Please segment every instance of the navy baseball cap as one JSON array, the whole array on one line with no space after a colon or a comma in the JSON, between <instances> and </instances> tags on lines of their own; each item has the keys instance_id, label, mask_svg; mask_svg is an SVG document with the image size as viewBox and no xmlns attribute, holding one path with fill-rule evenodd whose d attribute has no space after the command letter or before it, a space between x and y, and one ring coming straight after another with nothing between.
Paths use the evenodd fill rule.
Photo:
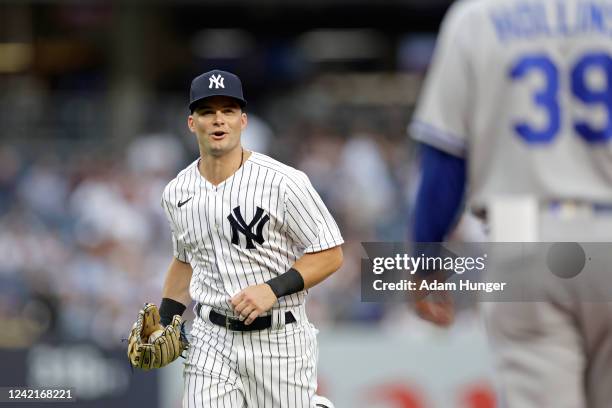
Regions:
<instances>
[{"instance_id":1,"label":"navy baseball cap","mask_svg":"<svg viewBox=\"0 0 612 408\"><path fill-rule=\"evenodd\" d=\"M213 70L200 75L192 80L190 91L190 99L189 108L192 112L198 102L206 98L213 96L227 96L236 99L242 108L246 105L246 100L244 99L241 81L238 76L229 72L220 70Z\"/></svg>"}]
</instances>

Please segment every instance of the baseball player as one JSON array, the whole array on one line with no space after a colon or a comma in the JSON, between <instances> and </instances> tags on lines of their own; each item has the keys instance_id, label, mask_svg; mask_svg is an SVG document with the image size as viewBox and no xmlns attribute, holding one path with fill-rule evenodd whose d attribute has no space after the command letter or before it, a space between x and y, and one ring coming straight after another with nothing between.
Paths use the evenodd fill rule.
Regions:
<instances>
[{"instance_id":1,"label":"baseball player","mask_svg":"<svg viewBox=\"0 0 612 408\"><path fill-rule=\"evenodd\" d=\"M612 166L610 140L612 136L612 2L605 0L495 0L469 0L456 3L445 17L432 62L411 127L412 136L422 143L422 180L417 199L414 239L421 242L441 242L459 217L464 193L468 207L484 215L492 202L502 196L528 196L538 201L538 235L542 241L610 241L609 211L612 200ZM568 307L551 295L551 302L492 304L486 322L499 369L502 405L514 408L551 407L596 408L609 407L612 396L612 309L609 304L587 304L575 298ZM421 315L443 326L452 321L452 309L447 303L421 309ZM558 219L549 211L570 202L586 211L577 211L575 219ZM597 282L592 282L592 291L598 291Z\"/></svg>"},{"instance_id":2,"label":"baseball player","mask_svg":"<svg viewBox=\"0 0 612 408\"><path fill-rule=\"evenodd\" d=\"M161 326L170 331L167 343L175 344L180 328L179 318L193 298L197 319L193 323L184 371L183 407L299 407L332 406L316 397L317 330L309 323L304 307L307 290L335 272L342 264L342 237L334 220L305 174L262 154L245 150L241 145L241 133L248 124L241 81L235 74L214 69L197 77L191 83L188 126L198 141L200 156L164 188L162 203L172 230L174 256L166 276L160 309ZM166 349L152 350L152 368L165 365L156 361L164 358ZM159 340L142 338L134 350L141 350ZM178 355L169 347L170 361ZM138 365L142 360L131 358Z\"/></svg>"}]
</instances>

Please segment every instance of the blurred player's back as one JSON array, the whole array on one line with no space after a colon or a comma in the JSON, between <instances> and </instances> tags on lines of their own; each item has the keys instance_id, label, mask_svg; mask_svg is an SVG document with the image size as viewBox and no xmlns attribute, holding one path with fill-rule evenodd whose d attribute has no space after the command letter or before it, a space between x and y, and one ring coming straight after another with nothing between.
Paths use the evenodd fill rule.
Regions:
<instances>
[{"instance_id":1,"label":"blurred player's back","mask_svg":"<svg viewBox=\"0 0 612 408\"><path fill-rule=\"evenodd\" d=\"M421 167L423 174L415 211L415 239L424 242L429 239L441 240L449 231L455 210L461 206L467 172L468 198L472 207L491 210L491 224L502 217L512 228L522 223L530 237L517 239L552 241L609 241L612 236L612 153L609 141L612 137L612 0L469 0L458 2L445 18L411 130L414 138L424 143ZM608 408L612 399L612 388L602 385L612 383L612 302L594 303L592 299L610 299L606 284L610 280L605 266L593 268L604 273L582 273L578 279L561 281L547 269L523 260L511 264L527 273L529 280L524 284L533 295L523 302L490 302L485 309L485 321L496 359L502 406L512 408ZM514 195L544 204L525 212L508 205ZM581 208L570 212L551 211L548 201L558 202L564 208ZM505 201L504 217L488 204ZM490 267L487 272L493 276L502 268Z\"/></svg>"},{"instance_id":2,"label":"blurred player's back","mask_svg":"<svg viewBox=\"0 0 612 408\"><path fill-rule=\"evenodd\" d=\"M458 155L470 157L468 170L471 204L480 208L498 194L519 194L533 196L541 200L571 199L593 203L612 202L612 150L609 143L612 133L612 1L592 0L468 0L455 6L447 17L437 48L454 47L443 52L454 56L454 64L439 64L434 57L431 69L442 75L429 75L438 80L426 82L426 88L453 87L453 91L443 104L448 104L436 121L435 106L442 102L426 96L440 93L425 91L419 111L429 118L428 124L418 122L418 111L416 126L426 133L437 133L442 149Z\"/></svg>"}]
</instances>

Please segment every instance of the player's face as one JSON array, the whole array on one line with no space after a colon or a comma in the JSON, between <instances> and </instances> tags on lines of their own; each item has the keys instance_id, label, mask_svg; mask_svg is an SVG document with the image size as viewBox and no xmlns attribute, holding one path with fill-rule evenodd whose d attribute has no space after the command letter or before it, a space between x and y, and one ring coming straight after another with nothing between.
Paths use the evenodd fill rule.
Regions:
<instances>
[{"instance_id":1,"label":"player's face","mask_svg":"<svg viewBox=\"0 0 612 408\"><path fill-rule=\"evenodd\" d=\"M242 130L247 126L247 116L242 110L239 104L232 98L221 96L215 96L206 99L200 104L188 118L188 125L190 129L197 137L200 148L206 154L216 157L221 157L236 149L240 149L240 138Z\"/></svg>"}]
</instances>

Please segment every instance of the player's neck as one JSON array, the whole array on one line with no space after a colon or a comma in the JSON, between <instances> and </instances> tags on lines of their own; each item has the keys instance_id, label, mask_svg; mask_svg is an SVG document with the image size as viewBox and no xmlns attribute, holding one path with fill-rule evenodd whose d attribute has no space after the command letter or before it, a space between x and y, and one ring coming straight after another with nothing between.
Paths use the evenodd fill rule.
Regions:
<instances>
[{"instance_id":1,"label":"player's neck","mask_svg":"<svg viewBox=\"0 0 612 408\"><path fill-rule=\"evenodd\" d=\"M221 183L234 174L243 164L246 159L250 156L251 152L247 151L240 146L227 154L219 157L203 154L202 153L198 164L198 168L202 176L212 184L217 185Z\"/></svg>"}]
</instances>

